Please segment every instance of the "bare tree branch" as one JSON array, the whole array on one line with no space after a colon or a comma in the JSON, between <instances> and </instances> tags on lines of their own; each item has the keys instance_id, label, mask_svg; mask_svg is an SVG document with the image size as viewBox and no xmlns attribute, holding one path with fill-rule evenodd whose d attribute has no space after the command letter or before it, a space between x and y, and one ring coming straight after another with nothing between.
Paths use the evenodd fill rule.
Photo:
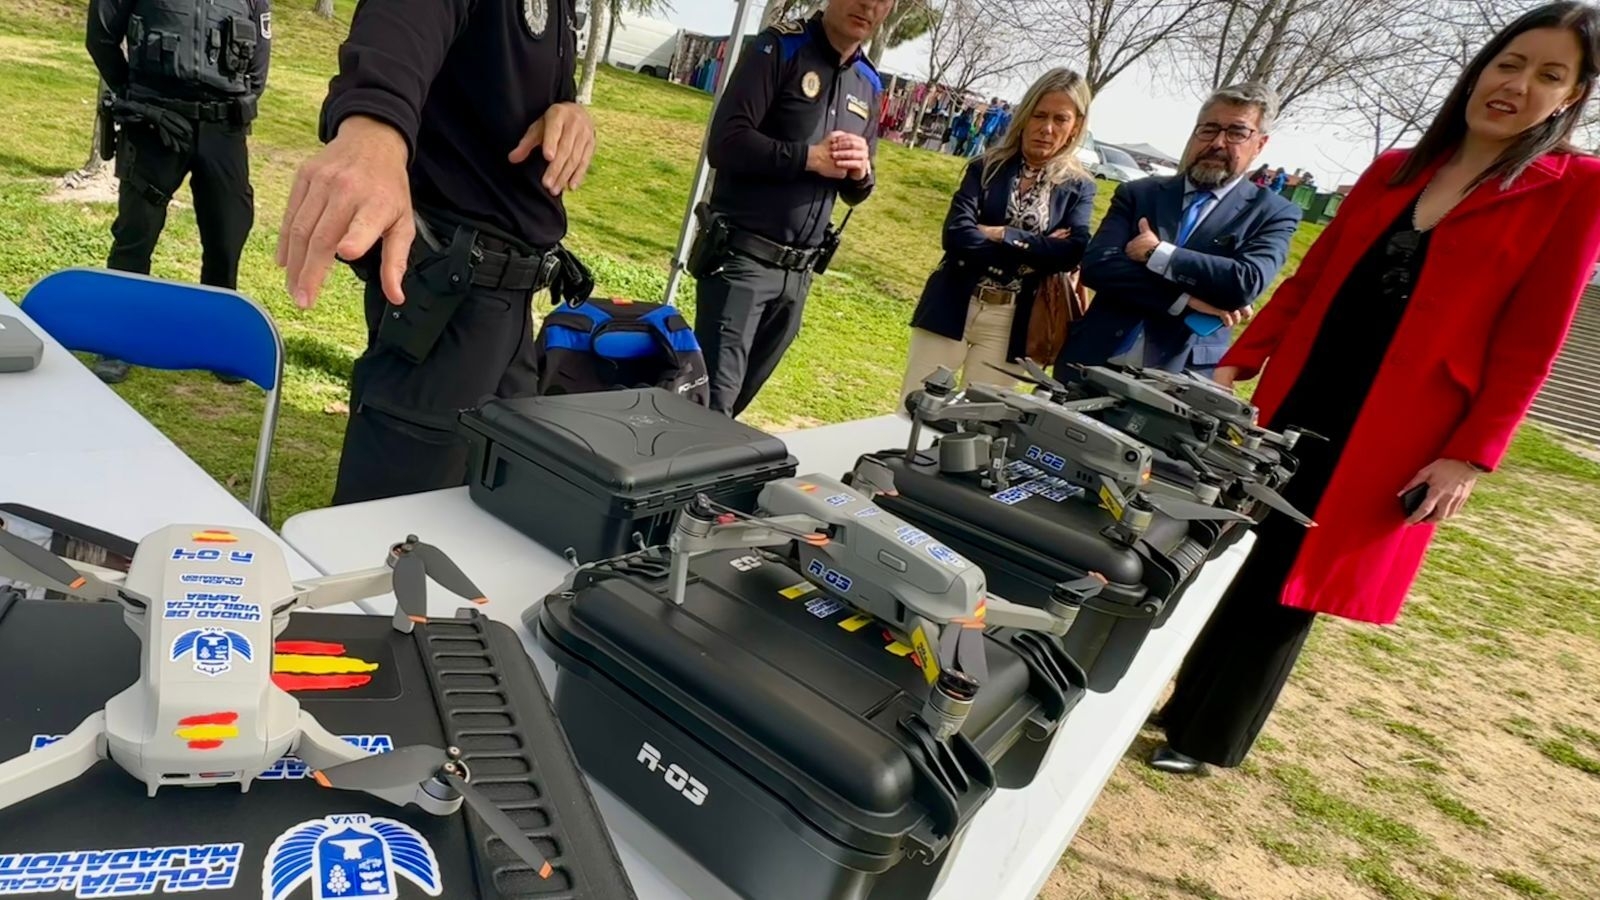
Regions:
<instances>
[{"instance_id":1,"label":"bare tree branch","mask_svg":"<svg viewBox=\"0 0 1600 900\"><path fill-rule=\"evenodd\" d=\"M1009 21L1049 58L1081 61L1083 74L1092 91L1097 94L1131 66L1173 40L1220 5L1223 0L1047 0L995 0L992 4L998 17Z\"/></svg>"},{"instance_id":2,"label":"bare tree branch","mask_svg":"<svg viewBox=\"0 0 1600 900\"><path fill-rule=\"evenodd\" d=\"M1277 90L1283 112L1310 106L1317 97L1348 92L1372 71L1400 60L1411 47L1410 41L1396 41L1395 34L1416 28L1418 10L1447 0L1218 0L1221 6L1193 19L1193 27L1181 29L1176 60L1188 69L1198 90L1246 80L1262 81Z\"/></svg>"},{"instance_id":3,"label":"bare tree branch","mask_svg":"<svg viewBox=\"0 0 1600 900\"><path fill-rule=\"evenodd\" d=\"M1044 60L1045 54L1028 41L1012 20L1003 15L1003 10L991 6L984 0L930 0L931 24L926 34L929 39L927 70L928 84L945 86L959 96L981 82L1031 68ZM929 91L919 106L912 131L912 135L920 135L922 118L933 95Z\"/></svg>"}]
</instances>

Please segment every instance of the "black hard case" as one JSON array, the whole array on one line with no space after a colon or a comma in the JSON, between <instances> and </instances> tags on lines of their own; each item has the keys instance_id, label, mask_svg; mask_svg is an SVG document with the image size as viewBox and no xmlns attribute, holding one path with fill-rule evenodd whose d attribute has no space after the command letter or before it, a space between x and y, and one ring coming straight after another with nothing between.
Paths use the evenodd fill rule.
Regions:
<instances>
[{"instance_id":1,"label":"black hard case","mask_svg":"<svg viewBox=\"0 0 1600 900\"><path fill-rule=\"evenodd\" d=\"M549 879L540 878L469 811L438 817L409 806L402 808L360 792L322 789L312 779L254 781L247 793L234 786L164 788L155 797L112 760L101 761L79 778L0 811L0 862L24 854L238 842L244 845L233 887L193 894L221 900L263 897L262 870L274 838L299 823L332 814L359 813L399 820L416 829L433 847L448 900L630 900L636 896L535 668L512 629L467 609L461 617L432 619L406 636L392 630L389 617L324 613L294 613L279 640L333 641L347 646L349 654L379 664L369 685L351 690L294 692L301 705L335 734L390 734L396 748L418 743L459 747L478 788L526 832L555 868ZM33 735L64 735L138 677L141 647L118 605L67 600L20 600L0 589L0 682L12 687L0 696L0 759L27 752ZM421 900L427 894L408 881L396 879L400 900ZM134 546L116 538L107 547L131 555ZM312 897L311 885L293 891L288 900ZM1 882L19 873L2 871Z\"/></svg>"},{"instance_id":2,"label":"black hard case","mask_svg":"<svg viewBox=\"0 0 1600 900\"><path fill-rule=\"evenodd\" d=\"M1011 506L997 501L975 479L942 474L934 453L918 453L915 463L906 462L903 450L871 454L892 469L897 495L879 495L875 501L887 511L913 523L982 567L993 592L1010 601L1042 607L1056 584L1096 572L1108 579L1100 593L1083 604L1062 645L1087 674L1090 691L1109 692L1118 684L1151 630L1166 622L1185 589L1223 536L1214 522L1181 522L1159 515L1140 543L1132 547L1107 535L1114 521L1106 510L1080 497L1057 502L1036 494Z\"/></svg>"},{"instance_id":3,"label":"black hard case","mask_svg":"<svg viewBox=\"0 0 1600 900\"><path fill-rule=\"evenodd\" d=\"M557 709L583 768L735 891L755 900L877 900L928 897L969 820L996 787L1018 788L1030 783L1059 724L1083 695L1083 673L1053 643L1034 634L995 629L986 636L988 675L962 731L935 754L901 724L921 708L928 686L915 659L888 651L888 638L877 622L851 632L839 626L857 612L814 590L786 600L783 590L807 583L788 563L768 554L752 569L749 551L707 554L693 561L685 604L673 606L660 573L626 567L547 598L524 619L563 670L555 691Z\"/></svg>"},{"instance_id":4,"label":"black hard case","mask_svg":"<svg viewBox=\"0 0 1600 900\"><path fill-rule=\"evenodd\" d=\"M473 448L474 464L469 476L469 494L478 505L557 553L572 551L581 562L606 559L639 549L634 534L647 546L666 541L677 511L700 491L731 507L750 512L765 482L794 475L797 464L782 441L662 389L652 388L492 401L461 416L461 430Z\"/></svg>"}]
</instances>

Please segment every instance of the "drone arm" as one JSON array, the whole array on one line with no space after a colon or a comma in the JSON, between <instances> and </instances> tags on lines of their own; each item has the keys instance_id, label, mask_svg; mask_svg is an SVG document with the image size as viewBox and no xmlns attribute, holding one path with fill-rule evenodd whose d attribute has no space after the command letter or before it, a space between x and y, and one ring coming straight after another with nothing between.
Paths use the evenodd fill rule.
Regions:
<instances>
[{"instance_id":1,"label":"drone arm","mask_svg":"<svg viewBox=\"0 0 1600 900\"><path fill-rule=\"evenodd\" d=\"M991 594L986 598L984 622L987 627L1010 628L1047 633L1058 636L1065 635L1072 624L1072 619L1063 618L1041 609L1021 605L1002 599Z\"/></svg>"},{"instance_id":2,"label":"drone arm","mask_svg":"<svg viewBox=\"0 0 1600 900\"><path fill-rule=\"evenodd\" d=\"M367 751L345 741L329 732L312 714L302 708L299 717L299 736L291 749L292 753L314 771L330 768L337 765L362 759L368 755Z\"/></svg>"},{"instance_id":3,"label":"drone arm","mask_svg":"<svg viewBox=\"0 0 1600 900\"><path fill-rule=\"evenodd\" d=\"M683 604L687 581L687 568L691 558L705 553L728 549L780 546L802 538L789 531L816 535L825 524L809 515L785 515L765 518L755 522L745 521L712 525L701 533L689 530L681 524L669 539L671 599L677 605Z\"/></svg>"},{"instance_id":4,"label":"drone arm","mask_svg":"<svg viewBox=\"0 0 1600 900\"><path fill-rule=\"evenodd\" d=\"M394 590L393 569L386 565L356 572L322 577L297 583L295 601L290 608L296 610L313 610L360 600L389 593Z\"/></svg>"},{"instance_id":5,"label":"drone arm","mask_svg":"<svg viewBox=\"0 0 1600 900\"><path fill-rule=\"evenodd\" d=\"M1003 403L995 402L973 402L951 404L928 416L929 421L973 421L992 422L1016 421L1023 418L1023 413Z\"/></svg>"},{"instance_id":6,"label":"drone arm","mask_svg":"<svg viewBox=\"0 0 1600 900\"><path fill-rule=\"evenodd\" d=\"M60 740L36 751L29 752L0 764L0 808L6 808L76 779L106 757L105 714L103 710L93 714Z\"/></svg>"},{"instance_id":7,"label":"drone arm","mask_svg":"<svg viewBox=\"0 0 1600 900\"><path fill-rule=\"evenodd\" d=\"M332 734L302 707L299 717L300 734L291 751L309 767L318 783L325 787L331 786L321 774L322 770L368 758L368 753ZM426 811L438 815L453 813L462 803L459 795L451 800L444 800L427 792L423 783L412 783L390 788L367 789L362 792L402 807L413 802Z\"/></svg>"}]
</instances>

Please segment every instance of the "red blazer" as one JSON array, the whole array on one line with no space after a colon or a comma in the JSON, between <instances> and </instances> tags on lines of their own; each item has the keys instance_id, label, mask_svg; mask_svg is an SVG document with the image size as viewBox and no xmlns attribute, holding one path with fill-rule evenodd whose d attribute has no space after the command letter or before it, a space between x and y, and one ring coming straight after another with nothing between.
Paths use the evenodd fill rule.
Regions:
<instances>
[{"instance_id":1,"label":"red blazer","mask_svg":"<svg viewBox=\"0 0 1600 900\"><path fill-rule=\"evenodd\" d=\"M1310 529L1280 597L1285 605L1386 625L1396 619L1434 533L1433 525L1406 526L1397 494L1421 468L1440 457L1467 461L1492 470L1499 464L1563 342L1600 250L1600 159L1552 152L1538 160L1506 190L1497 181L1480 185L1435 227L1420 279L1314 517L1320 526ZM1332 297L1368 247L1416 196L1438 165L1410 184L1392 188L1387 182L1407 151L1381 155L1363 174L1328 227L1218 365L1239 367L1241 381L1254 376L1271 359L1253 396L1264 423L1273 415L1303 367Z\"/></svg>"}]
</instances>

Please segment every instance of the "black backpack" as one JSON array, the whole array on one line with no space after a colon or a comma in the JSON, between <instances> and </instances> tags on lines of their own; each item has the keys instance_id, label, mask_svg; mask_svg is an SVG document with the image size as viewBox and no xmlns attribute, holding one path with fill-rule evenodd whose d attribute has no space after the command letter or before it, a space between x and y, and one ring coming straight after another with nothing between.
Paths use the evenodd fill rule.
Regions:
<instances>
[{"instance_id":1,"label":"black backpack","mask_svg":"<svg viewBox=\"0 0 1600 900\"><path fill-rule=\"evenodd\" d=\"M704 406L709 404L709 377L704 357L691 326L673 306L613 298L561 304L544 318L537 336L535 352L539 395L586 393L629 388L662 387Z\"/></svg>"}]
</instances>

